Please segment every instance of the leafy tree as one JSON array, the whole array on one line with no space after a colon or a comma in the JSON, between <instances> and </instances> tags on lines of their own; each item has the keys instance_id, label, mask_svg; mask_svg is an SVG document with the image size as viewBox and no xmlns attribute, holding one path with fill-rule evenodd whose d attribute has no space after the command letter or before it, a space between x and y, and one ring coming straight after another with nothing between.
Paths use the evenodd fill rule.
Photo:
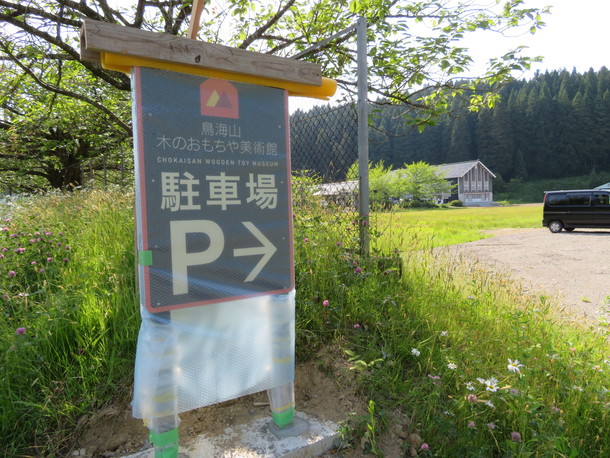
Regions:
<instances>
[{"instance_id":1,"label":"leafy tree","mask_svg":"<svg viewBox=\"0 0 610 458\"><path fill-rule=\"evenodd\" d=\"M122 158L119 154L121 143L125 143L131 134L131 129L121 118L127 119L129 107L127 94L112 88L100 87L98 79L82 71L75 61L63 62L61 66L45 68L44 62L32 61L23 74L20 67L9 67L0 73L0 86L6 89L0 96L3 114L0 124L0 169L2 183L8 191L19 190L31 191L47 187L69 189L82 185L85 179L84 168L120 167ZM64 91L85 86L88 92L88 101L49 90L37 82L36 72L44 72L49 79L55 71L56 88L62 87ZM102 99L107 107L113 107L112 113L100 109ZM110 95L116 102L114 107L107 99Z\"/></svg>"},{"instance_id":2,"label":"leafy tree","mask_svg":"<svg viewBox=\"0 0 610 458\"><path fill-rule=\"evenodd\" d=\"M392 183L394 189L398 196L409 197L412 201L425 202L433 201L435 197L445 193L451 193L451 185L439 170L438 167L433 166L421 161L410 164L405 164L403 169L394 171Z\"/></svg>"},{"instance_id":3,"label":"leafy tree","mask_svg":"<svg viewBox=\"0 0 610 458\"><path fill-rule=\"evenodd\" d=\"M380 210L388 208L392 203L391 199L398 196L392 186L391 168L386 166L382 160L374 164L369 162L368 167L370 204L373 210ZM357 161L352 164L347 174L347 179L355 181L359 179L359 165Z\"/></svg>"},{"instance_id":4,"label":"leafy tree","mask_svg":"<svg viewBox=\"0 0 610 458\"><path fill-rule=\"evenodd\" d=\"M529 29L533 32L542 26L541 10L523 7L523 0L507 0L498 8L482 8L473 0L458 0L451 2L440 0L410 1L384 0L284 0L277 2L266 0L227 0L219 5L207 5L206 20L199 32L199 39L285 57L301 53L301 58L319 63L325 75L336 79L348 96L355 93L355 29L314 48L310 46L354 25L358 16L366 16L369 26L368 38L370 60L369 91L385 103L403 103L408 109L401 113L421 126L431 123L450 108L449 100L461 97L466 105L481 106L493 102L498 85L509 80L512 71L526 69L532 60L514 50L489 62L488 70L481 77L470 80L456 79L474 63L467 50L458 44L464 35L483 29L504 33L512 29ZM118 91L130 91L130 81L126 75L104 70L99 65L81 60L79 52L79 29L86 18L176 35L185 35L192 8L192 0L136 0L112 4L106 0L1 0L0 5L0 45L4 67L11 73L10 84L2 87L0 117L3 131L13 130L14 164L32 145L16 145L26 136L15 126L35 125L38 113L25 110L12 110L9 91L30 91L35 84L54 95L44 98L38 94L39 103L47 106L39 111L61 116L57 99L78 100L77 108L88 115L78 128L93 144L103 144L102 140L93 141L93 136L108 135L100 133L99 128L106 122L108 132L117 132L109 151L129 133L129 116L124 97ZM66 186L79 180L48 181L51 186ZM90 148L82 157L100 154L100 149ZM75 141L63 136L55 141L68 143ZM478 90L482 81L488 85L484 93ZM75 84L76 75L88 84ZM57 170L66 176L70 174L58 165ZM65 78L67 69L75 78ZM345 139L338 139L338 145L345 145ZM41 154L54 149L44 147ZM75 113L66 106L66 113Z\"/></svg>"}]
</instances>

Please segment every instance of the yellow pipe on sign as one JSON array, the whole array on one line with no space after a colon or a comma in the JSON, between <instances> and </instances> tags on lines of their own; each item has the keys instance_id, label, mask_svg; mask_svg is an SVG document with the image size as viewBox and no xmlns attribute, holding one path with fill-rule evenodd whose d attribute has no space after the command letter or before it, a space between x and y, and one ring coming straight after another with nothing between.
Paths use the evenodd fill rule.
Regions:
<instances>
[{"instance_id":1,"label":"yellow pipe on sign","mask_svg":"<svg viewBox=\"0 0 610 458\"><path fill-rule=\"evenodd\" d=\"M337 87L337 82L333 79L322 77L322 86L313 86L268 78L241 74L210 69L191 66L189 65L116 54L105 52L101 52L101 62L103 68L130 74L132 67L148 67L208 77L278 88L287 90L290 96L306 97L327 100L335 94Z\"/></svg>"}]
</instances>

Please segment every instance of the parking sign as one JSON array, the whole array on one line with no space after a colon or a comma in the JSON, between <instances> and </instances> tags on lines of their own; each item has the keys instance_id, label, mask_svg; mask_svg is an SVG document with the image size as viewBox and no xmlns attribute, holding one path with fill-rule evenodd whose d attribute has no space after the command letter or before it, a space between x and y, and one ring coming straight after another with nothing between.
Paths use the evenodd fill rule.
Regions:
<instances>
[{"instance_id":1,"label":"parking sign","mask_svg":"<svg viewBox=\"0 0 610 458\"><path fill-rule=\"evenodd\" d=\"M157 312L262 295L289 292L294 286L287 94L284 90L148 68L133 68L133 98L136 169L136 198L140 289L148 311Z\"/></svg>"}]
</instances>

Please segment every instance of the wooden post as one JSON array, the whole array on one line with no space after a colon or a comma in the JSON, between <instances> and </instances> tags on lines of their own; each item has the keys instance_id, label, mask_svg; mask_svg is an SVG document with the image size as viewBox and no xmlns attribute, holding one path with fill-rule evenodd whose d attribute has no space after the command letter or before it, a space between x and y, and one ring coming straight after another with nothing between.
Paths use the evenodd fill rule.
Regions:
<instances>
[{"instance_id":1,"label":"wooden post","mask_svg":"<svg viewBox=\"0 0 610 458\"><path fill-rule=\"evenodd\" d=\"M192 7L191 18L188 32L187 36L191 39L196 39L199 28L201 15L205 4L205 0L194 0Z\"/></svg>"}]
</instances>

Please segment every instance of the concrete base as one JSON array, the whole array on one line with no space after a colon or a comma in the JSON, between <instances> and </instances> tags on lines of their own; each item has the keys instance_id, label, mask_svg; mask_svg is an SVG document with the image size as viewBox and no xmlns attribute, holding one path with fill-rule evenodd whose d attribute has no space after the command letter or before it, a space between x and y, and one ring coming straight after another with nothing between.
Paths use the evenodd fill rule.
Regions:
<instances>
[{"instance_id":1,"label":"concrete base","mask_svg":"<svg viewBox=\"0 0 610 458\"><path fill-rule=\"evenodd\" d=\"M319 456L332 449L338 439L337 425L331 422L324 422L297 411L294 424L279 430L270 417L255 420L248 424L227 428L222 436L212 437L201 435L187 447L179 447L179 458L293 458L307 458ZM154 458L154 450L150 449L145 451L130 455L129 458Z\"/></svg>"}]
</instances>

